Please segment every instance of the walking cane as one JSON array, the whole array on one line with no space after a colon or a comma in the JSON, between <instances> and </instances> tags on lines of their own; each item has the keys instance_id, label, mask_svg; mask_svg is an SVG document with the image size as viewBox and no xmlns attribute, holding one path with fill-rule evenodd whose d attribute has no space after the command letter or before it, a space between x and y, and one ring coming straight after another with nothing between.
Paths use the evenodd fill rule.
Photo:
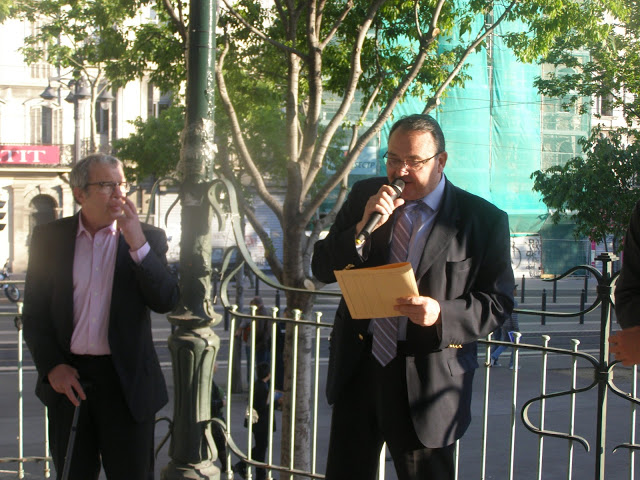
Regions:
<instances>
[{"instance_id":1,"label":"walking cane","mask_svg":"<svg viewBox=\"0 0 640 480\"><path fill-rule=\"evenodd\" d=\"M78 398L79 404L75 407L72 422L65 458L62 475L62 480L68 480L69 476L70 465L76 436L80 409L82 402L80 398Z\"/></svg>"}]
</instances>

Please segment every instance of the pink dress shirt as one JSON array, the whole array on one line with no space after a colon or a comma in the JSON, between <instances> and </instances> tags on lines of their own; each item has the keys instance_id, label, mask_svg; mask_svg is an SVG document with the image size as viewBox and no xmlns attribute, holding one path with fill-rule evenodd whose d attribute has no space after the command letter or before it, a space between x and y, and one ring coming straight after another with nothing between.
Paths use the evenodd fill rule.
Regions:
<instances>
[{"instance_id":1,"label":"pink dress shirt","mask_svg":"<svg viewBox=\"0 0 640 480\"><path fill-rule=\"evenodd\" d=\"M114 274L119 235L115 222L111 225L100 230L92 237L88 230L84 226L80 214L78 231L76 236L73 273L74 328L71 341L71 352L80 355L107 355L111 353L108 337L109 318ZM138 265L146 256L151 248L147 242L138 251L129 251L132 258Z\"/></svg>"}]
</instances>

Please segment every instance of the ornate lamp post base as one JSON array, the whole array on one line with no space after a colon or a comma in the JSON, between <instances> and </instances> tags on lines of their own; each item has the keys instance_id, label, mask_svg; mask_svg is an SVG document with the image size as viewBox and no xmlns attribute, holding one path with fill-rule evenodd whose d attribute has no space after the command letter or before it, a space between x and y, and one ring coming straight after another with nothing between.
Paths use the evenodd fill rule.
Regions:
<instances>
[{"instance_id":1,"label":"ornate lamp post base","mask_svg":"<svg viewBox=\"0 0 640 480\"><path fill-rule=\"evenodd\" d=\"M215 359L220 345L220 339L209 326L220 321L220 316L214 314L214 318L205 319L190 312L186 311L179 314L172 314L168 316L170 322L178 327L169 337L168 343L172 358L174 385L174 411L169 452L171 460L161 473L162 480L194 479L206 479L217 480L221 477L219 468L213 464L218 454L211 433L211 393Z\"/></svg>"}]
</instances>

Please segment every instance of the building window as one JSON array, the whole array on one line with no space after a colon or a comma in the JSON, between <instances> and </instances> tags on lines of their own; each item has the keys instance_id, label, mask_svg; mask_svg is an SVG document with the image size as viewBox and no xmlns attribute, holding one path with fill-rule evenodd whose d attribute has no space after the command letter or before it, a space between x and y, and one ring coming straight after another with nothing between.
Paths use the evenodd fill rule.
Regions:
<instances>
[{"instance_id":1,"label":"building window","mask_svg":"<svg viewBox=\"0 0 640 480\"><path fill-rule=\"evenodd\" d=\"M109 134L109 109L103 109L98 101L95 106L96 131L99 134Z\"/></svg>"},{"instance_id":2,"label":"building window","mask_svg":"<svg viewBox=\"0 0 640 480\"><path fill-rule=\"evenodd\" d=\"M48 145L61 143L62 133L62 113L59 108L55 110L46 106L37 106L30 109L30 142L35 145L42 144Z\"/></svg>"},{"instance_id":3,"label":"building window","mask_svg":"<svg viewBox=\"0 0 640 480\"><path fill-rule=\"evenodd\" d=\"M63 111L60 107L52 110L52 144L57 145L62 145L63 141L62 139L63 125Z\"/></svg>"},{"instance_id":4,"label":"building window","mask_svg":"<svg viewBox=\"0 0 640 480\"><path fill-rule=\"evenodd\" d=\"M29 65L31 78L38 79L47 79L52 76L51 69L51 65L44 60L40 60ZM34 37L39 34L42 22L38 21L31 24L31 37ZM39 49L47 51L47 45L44 41L40 41L34 46ZM44 58L47 58L47 53L45 53Z\"/></svg>"},{"instance_id":5,"label":"building window","mask_svg":"<svg viewBox=\"0 0 640 480\"><path fill-rule=\"evenodd\" d=\"M599 101L600 105L600 116L613 116L613 104L615 100L613 94L609 93L604 96L605 97L600 97Z\"/></svg>"},{"instance_id":6,"label":"building window","mask_svg":"<svg viewBox=\"0 0 640 480\"><path fill-rule=\"evenodd\" d=\"M35 145L41 144L42 140L42 113L43 107L38 106L30 108L30 142Z\"/></svg>"},{"instance_id":7,"label":"building window","mask_svg":"<svg viewBox=\"0 0 640 480\"><path fill-rule=\"evenodd\" d=\"M42 109L41 125L42 131L41 136L42 144L49 145L52 143L52 134L53 120L52 109L48 107L43 106Z\"/></svg>"},{"instance_id":8,"label":"building window","mask_svg":"<svg viewBox=\"0 0 640 480\"><path fill-rule=\"evenodd\" d=\"M162 93L154 87L152 83L148 83L147 100L147 104L148 106L147 111L148 117L158 117L162 112L170 107L172 103L172 98L170 94L166 93Z\"/></svg>"}]
</instances>

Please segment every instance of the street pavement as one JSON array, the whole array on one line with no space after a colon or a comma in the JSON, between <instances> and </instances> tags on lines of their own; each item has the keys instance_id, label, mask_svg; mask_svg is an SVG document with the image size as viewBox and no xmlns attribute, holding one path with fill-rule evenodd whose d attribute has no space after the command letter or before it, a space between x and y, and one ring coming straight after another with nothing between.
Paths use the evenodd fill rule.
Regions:
<instances>
[{"instance_id":1,"label":"street pavement","mask_svg":"<svg viewBox=\"0 0 640 480\"><path fill-rule=\"evenodd\" d=\"M486 368L482 357L475 377L472 424L460 444L459 479L481 478L484 398L488 398L486 479L508 479L511 468L515 479L537 479L538 437L524 427L520 418L520 411L525 402L539 395L542 381L541 370L541 356L535 352L523 350L520 356L521 369L514 372L505 367ZM597 387L573 398L566 396L546 401L545 424L548 429L563 432L570 432L571 405L575 403L574 424L575 433L586 438L590 446L589 452L576 442L571 449L566 439L545 438L542 477L551 480L568 478L569 467L574 478L594 478L597 398ZM3 387L0 396L0 457L19 456L16 439L19 429L18 416L19 382L15 370L16 332L9 314L0 318L0 381ZM577 318L547 318L543 326L539 315L519 315L523 343L540 344L545 333L551 337L550 347L571 348L571 338L581 339L580 350L594 354L597 350L600 318L598 310L587 315L582 325ZM610 393L607 413L606 480L629 479L630 454L624 449L611 453L615 446L629 441L632 411L629 402ZM23 386L24 438L24 456L42 456L44 435L43 408L32 393L36 375L26 352ZM552 285L536 279L526 279L525 299L518 308L533 310L540 309L542 289L548 288L547 310L577 310L584 279L576 278L558 282L555 305L551 300ZM170 357L166 344L171 328L163 315L154 315L153 328L156 345L170 392L170 403L159 412L158 417L173 417L173 382ZM546 392L564 391L572 385L571 362L568 357L553 354L549 359L549 369L546 386ZM244 392L230 395L232 413L229 421L235 443L246 451L246 431L242 426L248 394ZM323 473L329 435L330 409L321 393L319 401L317 471ZM228 334L222 322L213 328L221 339L216 381L226 387L228 359ZM586 387L592 383L595 374L586 361L579 361L577 367L577 387ZM316 310L323 312L322 322L332 323L337 299L322 299L316 301ZM323 393L327 364L328 330L324 328L320 358L320 384ZM616 367L615 384L625 391L631 391L631 369ZM25 466L25 478L43 478L43 463L28 462ZM160 450L156 465L156 479L170 460L167 443ZM16 463L0 463L0 479L16 478ZM272 289L261 286L260 291L268 308L275 304L275 295ZM167 432L167 424L163 422L158 425L156 439L158 445ZM392 463L388 457L386 463L387 480L396 480ZM278 460L281 429L274 436L275 447L274 460ZM531 409L532 422L539 422L540 412L537 402ZM246 304L253 296L255 291L247 284L244 291ZM589 304L595 297L595 284L592 280L588 293ZM504 351L501 364L508 365L509 351ZM11 307L0 301L0 311L9 312ZM276 425L281 426L280 412L276 412ZM489 391L485 393L485 380L489 375ZM512 431L516 441L510 446ZM481 346L481 358L485 349ZM512 394L515 385L515 401Z\"/></svg>"}]
</instances>

